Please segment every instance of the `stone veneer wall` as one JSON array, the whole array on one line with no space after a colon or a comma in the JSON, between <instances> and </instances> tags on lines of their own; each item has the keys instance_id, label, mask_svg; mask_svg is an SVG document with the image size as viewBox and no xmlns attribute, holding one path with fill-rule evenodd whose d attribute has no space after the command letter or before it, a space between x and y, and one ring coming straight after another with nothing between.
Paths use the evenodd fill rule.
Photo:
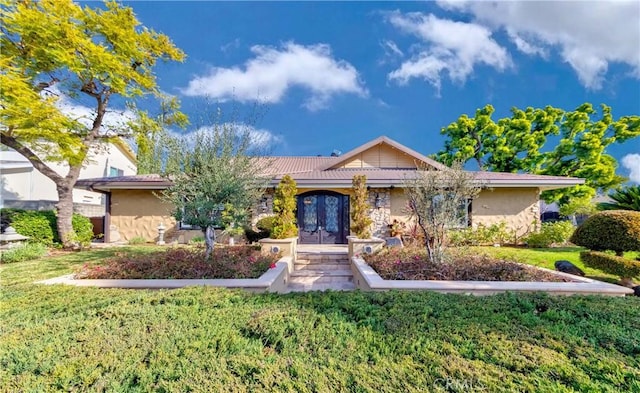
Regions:
<instances>
[{"instance_id":1,"label":"stone veneer wall","mask_svg":"<svg viewBox=\"0 0 640 393\"><path fill-rule=\"evenodd\" d=\"M382 188L370 188L368 196L368 202L371 208L370 212L370 216L373 221L371 226L372 236L380 238L387 237L389 233L388 226L391 221L391 196L390 189ZM376 209L375 202L376 196L379 198L382 206Z\"/></svg>"}]
</instances>

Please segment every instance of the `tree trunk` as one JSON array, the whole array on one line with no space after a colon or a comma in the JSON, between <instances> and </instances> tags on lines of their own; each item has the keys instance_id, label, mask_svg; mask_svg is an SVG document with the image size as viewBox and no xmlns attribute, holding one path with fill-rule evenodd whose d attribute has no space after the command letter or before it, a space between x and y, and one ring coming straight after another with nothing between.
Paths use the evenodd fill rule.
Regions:
<instances>
[{"instance_id":1,"label":"tree trunk","mask_svg":"<svg viewBox=\"0 0 640 393\"><path fill-rule=\"evenodd\" d=\"M208 260L213 252L215 240L215 229L211 226L207 226L205 230L203 231L205 235L205 239L206 249L205 259Z\"/></svg>"},{"instance_id":2,"label":"tree trunk","mask_svg":"<svg viewBox=\"0 0 640 393\"><path fill-rule=\"evenodd\" d=\"M70 166L66 176L56 181L56 185L59 201L57 205L57 225L58 233L64 249L75 249L79 248L79 244L75 235L72 224L73 208L73 189L82 169L82 165Z\"/></svg>"},{"instance_id":3,"label":"tree trunk","mask_svg":"<svg viewBox=\"0 0 640 393\"><path fill-rule=\"evenodd\" d=\"M78 244L72 224L73 208L73 185L66 180L57 185L58 198L59 200L56 205L57 211L57 228L59 237L64 249L74 249L78 247Z\"/></svg>"}]
</instances>

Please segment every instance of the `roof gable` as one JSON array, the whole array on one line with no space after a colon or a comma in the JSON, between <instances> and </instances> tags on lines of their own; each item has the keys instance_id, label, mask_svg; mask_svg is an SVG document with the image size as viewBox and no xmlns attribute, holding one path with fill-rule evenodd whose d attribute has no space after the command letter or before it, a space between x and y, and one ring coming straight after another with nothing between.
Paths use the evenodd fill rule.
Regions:
<instances>
[{"instance_id":1,"label":"roof gable","mask_svg":"<svg viewBox=\"0 0 640 393\"><path fill-rule=\"evenodd\" d=\"M365 168L398 169L402 168L409 169L415 169L424 165L439 170L446 168L443 164L437 162L385 136L381 136L350 151L339 157L334 161L328 163L318 168L318 170L325 170L349 168Z\"/></svg>"}]
</instances>

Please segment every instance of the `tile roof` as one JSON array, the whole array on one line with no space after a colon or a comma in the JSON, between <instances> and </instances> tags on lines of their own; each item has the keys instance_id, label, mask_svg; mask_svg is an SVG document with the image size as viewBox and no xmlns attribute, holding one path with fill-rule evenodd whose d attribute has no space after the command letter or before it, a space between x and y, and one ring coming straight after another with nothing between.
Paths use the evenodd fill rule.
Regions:
<instances>
[{"instance_id":1,"label":"tile roof","mask_svg":"<svg viewBox=\"0 0 640 393\"><path fill-rule=\"evenodd\" d=\"M416 172L416 168L348 168L330 169L369 148L380 143L387 143L405 152L438 169L447 167L415 152L386 137L380 137L342 156L337 157L291 156L283 156L267 157L260 160L258 165L265 168L265 175L272 176L271 186L275 186L284 175L288 174L298 183L299 187L332 188L346 188L351 187L352 177L357 174L363 174L367 176L367 183L373 187L379 187L402 186L406 179L411 179ZM545 189L562 188L584 183L583 179L567 177L478 171L472 172L476 180L484 185L491 187L538 187ZM170 181L157 175L136 175L104 178L84 179L77 181L76 187L96 190L107 191L111 189L163 189L171 185Z\"/></svg>"}]
</instances>

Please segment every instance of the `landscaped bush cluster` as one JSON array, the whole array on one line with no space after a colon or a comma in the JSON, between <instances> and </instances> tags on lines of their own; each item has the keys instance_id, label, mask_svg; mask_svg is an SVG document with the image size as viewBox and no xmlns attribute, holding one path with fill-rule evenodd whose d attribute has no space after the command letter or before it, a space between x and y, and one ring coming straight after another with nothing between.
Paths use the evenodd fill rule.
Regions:
<instances>
[{"instance_id":1,"label":"landscaped bush cluster","mask_svg":"<svg viewBox=\"0 0 640 393\"><path fill-rule=\"evenodd\" d=\"M259 250L251 246L231 246L215 248L210 258L205 260L205 251L200 248L181 247L177 248L171 248L161 252L135 255L122 254L107 260L102 265L86 265L76 274L76 278L87 279L194 279L217 278L258 278L271 267L275 267L278 256L260 254Z\"/></svg>"},{"instance_id":2,"label":"landscaped bush cluster","mask_svg":"<svg viewBox=\"0 0 640 393\"><path fill-rule=\"evenodd\" d=\"M591 251L580 252L580 260L587 266L596 269L600 269L608 273L620 276L621 277L640 277L640 262L603 252Z\"/></svg>"},{"instance_id":3,"label":"landscaped bush cluster","mask_svg":"<svg viewBox=\"0 0 640 393\"><path fill-rule=\"evenodd\" d=\"M617 255L621 256L624 251L640 251L640 212L623 210L613 210L611 211L604 211L591 216L577 228L571 239L572 243L588 248L595 251L601 251L610 250L615 251Z\"/></svg>"},{"instance_id":4,"label":"landscaped bush cluster","mask_svg":"<svg viewBox=\"0 0 640 393\"><path fill-rule=\"evenodd\" d=\"M363 256L365 260L383 279L394 280L451 280L474 281L552 281L561 282L566 280L555 275L513 262L498 260L482 255L455 255L449 260L439 264L432 263L427 257L426 250L422 248L406 247L408 248L386 248L376 253Z\"/></svg>"},{"instance_id":5,"label":"landscaped bush cluster","mask_svg":"<svg viewBox=\"0 0 640 393\"><path fill-rule=\"evenodd\" d=\"M261 239L270 237L273 228L274 216L265 216L258 220L256 224L257 231L255 231L251 228L247 226L244 229L244 233L246 238L249 243L254 243Z\"/></svg>"},{"instance_id":6,"label":"landscaped bush cluster","mask_svg":"<svg viewBox=\"0 0 640 393\"><path fill-rule=\"evenodd\" d=\"M559 221L555 222L542 223L541 228L539 232L529 234L525 239L527 246L535 248L547 248L554 244L566 244L569 240L574 232L575 229L572 223L568 221Z\"/></svg>"},{"instance_id":7,"label":"landscaped bush cluster","mask_svg":"<svg viewBox=\"0 0 640 393\"><path fill-rule=\"evenodd\" d=\"M449 231L449 240L452 246L476 246L483 245L504 244L515 238L514 232L508 230L505 222L501 222L487 226L483 224L479 224L474 228L470 227L462 229Z\"/></svg>"},{"instance_id":8,"label":"landscaped bush cluster","mask_svg":"<svg viewBox=\"0 0 640 393\"><path fill-rule=\"evenodd\" d=\"M55 212L51 210L35 211L30 211L18 209L2 209L1 212L3 225L11 225L19 234L30 237L29 242L34 242L41 243L47 246L51 246L55 243L60 243L57 231L57 218ZM93 237L93 225L87 217L74 213L72 219L72 223L75 234L74 240L83 246L89 244Z\"/></svg>"},{"instance_id":9,"label":"landscaped bush cluster","mask_svg":"<svg viewBox=\"0 0 640 393\"><path fill-rule=\"evenodd\" d=\"M48 249L44 244L38 243L25 243L13 248L9 249L2 252L0 256L0 262L4 264L10 263L21 262L36 259L43 256L47 253Z\"/></svg>"}]
</instances>

